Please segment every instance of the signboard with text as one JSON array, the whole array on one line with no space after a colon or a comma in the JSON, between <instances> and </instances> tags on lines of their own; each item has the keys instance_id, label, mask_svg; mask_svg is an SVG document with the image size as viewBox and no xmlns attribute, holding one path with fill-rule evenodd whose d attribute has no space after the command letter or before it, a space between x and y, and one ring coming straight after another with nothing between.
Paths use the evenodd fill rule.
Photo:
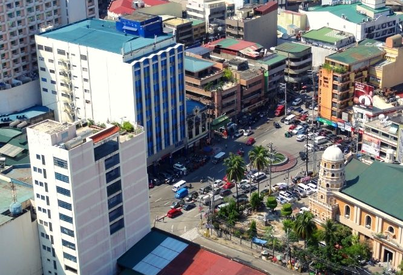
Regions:
<instances>
[{"instance_id":1,"label":"signboard with text","mask_svg":"<svg viewBox=\"0 0 403 275\"><path fill-rule=\"evenodd\" d=\"M380 140L368 135L364 133L362 137L362 151L367 153L373 156L378 157L379 157L380 151Z\"/></svg>"}]
</instances>

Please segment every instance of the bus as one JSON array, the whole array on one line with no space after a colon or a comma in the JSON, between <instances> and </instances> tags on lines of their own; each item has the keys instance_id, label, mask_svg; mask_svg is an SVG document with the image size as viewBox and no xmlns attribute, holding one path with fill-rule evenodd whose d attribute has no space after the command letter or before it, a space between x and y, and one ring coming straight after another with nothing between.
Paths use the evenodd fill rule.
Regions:
<instances>
[{"instance_id":1,"label":"bus","mask_svg":"<svg viewBox=\"0 0 403 275\"><path fill-rule=\"evenodd\" d=\"M174 184L172 190L172 191L176 193L179 189L186 187L187 187L187 182L184 180L180 180L180 181Z\"/></svg>"},{"instance_id":2,"label":"bus","mask_svg":"<svg viewBox=\"0 0 403 275\"><path fill-rule=\"evenodd\" d=\"M296 116L292 114L286 117L284 123L287 125L291 124L291 121L293 121L295 117Z\"/></svg>"}]
</instances>

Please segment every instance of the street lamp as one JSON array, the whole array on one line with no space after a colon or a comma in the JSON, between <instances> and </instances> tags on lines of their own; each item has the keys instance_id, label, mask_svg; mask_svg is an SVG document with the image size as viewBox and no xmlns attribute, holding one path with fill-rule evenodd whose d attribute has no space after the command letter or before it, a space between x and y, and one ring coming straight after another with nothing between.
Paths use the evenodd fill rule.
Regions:
<instances>
[{"instance_id":1,"label":"street lamp","mask_svg":"<svg viewBox=\"0 0 403 275\"><path fill-rule=\"evenodd\" d=\"M283 83L280 83L280 88L284 90L284 98L285 104L284 102L285 106L284 104L285 108L285 114L287 117L287 82Z\"/></svg>"}]
</instances>

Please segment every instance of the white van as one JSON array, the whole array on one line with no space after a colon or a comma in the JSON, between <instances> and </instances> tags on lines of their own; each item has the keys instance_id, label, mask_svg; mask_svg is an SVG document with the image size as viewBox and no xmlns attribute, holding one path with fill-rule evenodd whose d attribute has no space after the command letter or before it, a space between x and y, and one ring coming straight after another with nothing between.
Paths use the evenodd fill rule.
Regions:
<instances>
[{"instance_id":1,"label":"white van","mask_svg":"<svg viewBox=\"0 0 403 275\"><path fill-rule=\"evenodd\" d=\"M225 203L218 205L217 208L219 210L229 205L229 203Z\"/></svg>"},{"instance_id":2,"label":"white van","mask_svg":"<svg viewBox=\"0 0 403 275\"><path fill-rule=\"evenodd\" d=\"M291 121L294 120L295 116L296 115L290 114L292 115L287 116L284 121L285 124L287 125L291 124Z\"/></svg>"},{"instance_id":3,"label":"white van","mask_svg":"<svg viewBox=\"0 0 403 275\"><path fill-rule=\"evenodd\" d=\"M216 164L220 162L224 157L225 156L225 152L219 152L219 153L215 155L212 161L215 165Z\"/></svg>"},{"instance_id":4,"label":"white van","mask_svg":"<svg viewBox=\"0 0 403 275\"><path fill-rule=\"evenodd\" d=\"M176 193L178 190L184 187L187 187L187 182L184 180L180 180L180 181L174 184L172 188L172 191Z\"/></svg>"},{"instance_id":5,"label":"white van","mask_svg":"<svg viewBox=\"0 0 403 275\"><path fill-rule=\"evenodd\" d=\"M322 136L317 136L319 137L315 137L314 140L314 144L317 145L324 144L328 142L328 139L327 138Z\"/></svg>"},{"instance_id":6,"label":"white van","mask_svg":"<svg viewBox=\"0 0 403 275\"><path fill-rule=\"evenodd\" d=\"M308 195L312 194L314 192L311 188L304 184L300 183L298 185L298 189L304 192Z\"/></svg>"}]
</instances>

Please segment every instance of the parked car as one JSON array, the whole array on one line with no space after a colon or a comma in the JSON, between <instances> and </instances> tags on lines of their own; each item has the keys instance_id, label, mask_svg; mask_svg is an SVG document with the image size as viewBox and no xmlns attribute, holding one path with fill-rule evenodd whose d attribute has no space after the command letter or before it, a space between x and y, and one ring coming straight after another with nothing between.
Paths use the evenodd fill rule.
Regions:
<instances>
[{"instance_id":1,"label":"parked car","mask_svg":"<svg viewBox=\"0 0 403 275\"><path fill-rule=\"evenodd\" d=\"M240 187L242 186L249 183L249 180L245 179L241 180L238 184L238 188L242 188Z\"/></svg>"},{"instance_id":2,"label":"parked car","mask_svg":"<svg viewBox=\"0 0 403 275\"><path fill-rule=\"evenodd\" d=\"M292 106L297 106L302 103L302 99L300 98L295 98L293 102L292 101Z\"/></svg>"},{"instance_id":3,"label":"parked car","mask_svg":"<svg viewBox=\"0 0 403 275\"><path fill-rule=\"evenodd\" d=\"M192 192L188 194L188 195L185 199L186 202L190 202L197 199L199 195L197 191L192 191Z\"/></svg>"},{"instance_id":4,"label":"parked car","mask_svg":"<svg viewBox=\"0 0 403 275\"><path fill-rule=\"evenodd\" d=\"M277 129L281 128L281 125L277 122L275 122L273 123L275 128Z\"/></svg>"},{"instance_id":5,"label":"parked car","mask_svg":"<svg viewBox=\"0 0 403 275\"><path fill-rule=\"evenodd\" d=\"M288 202L282 197L278 196L277 195L276 199L280 204L284 204Z\"/></svg>"},{"instance_id":6,"label":"parked car","mask_svg":"<svg viewBox=\"0 0 403 275\"><path fill-rule=\"evenodd\" d=\"M212 189L210 185L209 185L205 187L201 187L200 189L200 193L202 194L206 194L209 193Z\"/></svg>"},{"instance_id":7,"label":"parked car","mask_svg":"<svg viewBox=\"0 0 403 275\"><path fill-rule=\"evenodd\" d=\"M244 129L239 129L239 130L235 132L234 136L237 138L243 136L245 131Z\"/></svg>"},{"instance_id":8,"label":"parked car","mask_svg":"<svg viewBox=\"0 0 403 275\"><path fill-rule=\"evenodd\" d=\"M301 142L305 140L306 139L306 135L302 134L299 134L298 136L297 134L296 141Z\"/></svg>"},{"instance_id":9,"label":"parked car","mask_svg":"<svg viewBox=\"0 0 403 275\"><path fill-rule=\"evenodd\" d=\"M223 197L229 196L231 193L232 195L232 191L229 189L224 189L222 190L221 190L219 194Z\"/></svg>"},{"instance_id":10,"label":"parked car","mask_svg":"<svg viewBox=\"0 0 403 275\"><path fill-rule=\"evenodd\" d=\"M245 133L242 135L246 136L249 136L253 134L254 132L251 130L249 129L243 132Z\"/></svg>"},{"instance_id":11,"label":"parked car","mask_svg":"<svg viewBox=\"0 0 403 275\"><path fill-rule=\"evenodd\" d=\"M182 200L176 200L178 201L174 201L171 205L171 208L178 208L182 207L183 204L184 206L184 201Z\"/></svg>"},{"instance_id":12,"label":"parked car","mask_svg":"<svg viewBox=\"0 0 403 275\"><path fill-rule=\"evenodd\" d=\"M297 126L292 130L292 134L295 135L299 132L297 131L299 131L304 128L300 125Z\"/></svg>"},{"instance_id":13,"label":"parked car","mask_svg":"<svg viewBox=\"0 0 403 275\"><path fill-rule=\"evenodd\" d=\"M252 184L246 184L241 187L241 192L245 194L252 192L256 190L257 190L257 186Z\"/></svg>"},{"instance_id":14,"label":"parked car","mask_svg":"<svg viewBox=\"0 0 403 275\"><path fill-rule=\"evenodd\" d=\"M251 137L247 140L246 145L250 146L254 144L256 142L255 138Z\"/></svg>"},{"instance_id":15,"label":"parked car","mask_svg":"<svg viewBox=\"0 0 403 275\"><path fill-rule=\"evenodd\" d=\"M223 185L224 185L224 181L220 180L215 180L214 184L213 185L215 188L220 187Z\"/></svg>"},{"instance_id":16,"label":"parked car","mask_svg":"<svg viewBox=\"0 0 403 275\"><path fill-rule=\"evenodd\" d=\"M314 145L310 143L308 144L304 144L304 148L307 148L309 152L312 152L314 149Z\"/></svg>"},{"instance_id":17,"label":"parked car","mask_svg":"<svg viewBox=\"0 0 403 275\"><path fill-rule=\"evenodd\" d=\"M187 175L187 168L183 165L179 163L175 163L173 166L173 169L180 171L182 175Z\"/></svg>"},{"instance_id":18,"label":"parked car","mask_svg":"<svg viewBox=\"0 0 403 275\"><path fill-rule=\"evenodd\" d=\"M317 185L316 185L312 183L307 183L309 184L305 184L315 192L317 192Z\"/></svg>"},{"instance_id":19,"label":"parked car","mask_svg":"<svg viewBox=\"0 0 403 275\"><path fill-rule=\"evenodd\" d=\"M279 193L279 197L281 197L285 199L288 203L291 203L296 201L296 198L294 197L293 196L290 192L284 191L280 191Z\"/></svg>"},{"instance_id":20,"label":"parked car","mask_svg":"<svg viewBox=\"0 0 403 275\"><path fill-rule=\"evenodd\" d=\"M237 199L244 198L248 199L247 195L245 194L240 193L237 195L238 194L233 194L232 197L236 200Z\"/></svg>"},{"instance_id":21,"label":"parked car","mask_svg":"<svg viewBox=\"0 0 403 275\"><path fill-rule=\"evenodd\" d=\"M188 211L196 207L196 204L194 203L186 203L182 208L183 210Z\"/></svg>"},{"instance_id":22,"label":"parked car","mask_svg":"<svg viewBox=\"0 0 403 275\"><path fill-rule=\"evenodd\" d=\"M263 172L257 172L255 173L251 176L252 180L252 181L257 182L267 177L265 173Z\"/></svg>"},{"instance_id":23,"label":"parked car","mask_svg":"<svg viewBox=\"0 0 403 275\"><path fill-rule=\"evenodd\" d=\"M290 131L294 130L297 126L295 124L291 124L289 128L289 132Z\"/></svg>"},{"instance_id":24,"label":"parked car","mask_svg":"<svg viewBox=\"0 0 403 275\"><path fill-rule=\"evenodd\" d=\"M182 214L182 211L181 210L177 208L172 208L174 209L170 209L167 213L167 217L170 218L174 218Z\"/></svg>"},{"instance_id":25,"label":"parked car","mask_svg":"<svg viewBox=\"0 0 403 275\"><path fill-rule=\"evenodd\" d=\"M305 161L307 159L307 155L305 151L301 151L300 150L299 155L302 161Z\"/></svg>"},{"instance_id":26,"label":"parked car","mask_svg":"<svg viewBox=\"0 0 403 275\"><path fill-rule=\"evenodd\" d=\"M223 185L222 189L230 189L234 187L235 185L235 184L231 182L228 182L224 185Z\"/></svg>"}]
</instances>

